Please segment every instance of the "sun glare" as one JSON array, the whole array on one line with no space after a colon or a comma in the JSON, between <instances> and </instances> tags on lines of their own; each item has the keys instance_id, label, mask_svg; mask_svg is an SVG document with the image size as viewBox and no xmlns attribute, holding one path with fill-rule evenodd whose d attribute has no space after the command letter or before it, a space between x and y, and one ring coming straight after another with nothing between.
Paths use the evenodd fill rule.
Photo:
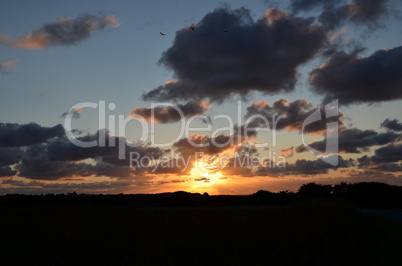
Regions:
<instances>
[{"instance_id":1,"label":"sun glare","mask_svg":"<svg viewBox=\"0 0 402 266\"><path fill-rule=\"evenodd\" d=\"M206 162L202 160L199 160L195 162L190 174L192 178L199 179L195 181L203 181L204 184L215 184L224 180L224 177L220 170L214 161L210 162Z\"/></svg>"}]
</instances>

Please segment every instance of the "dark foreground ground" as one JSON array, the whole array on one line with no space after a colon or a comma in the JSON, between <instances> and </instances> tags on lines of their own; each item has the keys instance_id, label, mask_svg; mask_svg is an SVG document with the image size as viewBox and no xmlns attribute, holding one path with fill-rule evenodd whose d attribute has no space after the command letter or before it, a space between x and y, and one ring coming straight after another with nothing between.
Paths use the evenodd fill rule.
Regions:
<instances>
[{"instance_id":1,"label":"dark foreground ground","mask_svg":"<svg viewBox=\"0 0 402 266\"><path fill-rule=\"evenodd\" d=\"M402 225L394 221L361 212L341 199L311 199L279 207L249 206L237 207L233 206L221 207L138 207L116 206L0 206L0 265L195 265L402 265Z\"/></svg>"}]
</instances>

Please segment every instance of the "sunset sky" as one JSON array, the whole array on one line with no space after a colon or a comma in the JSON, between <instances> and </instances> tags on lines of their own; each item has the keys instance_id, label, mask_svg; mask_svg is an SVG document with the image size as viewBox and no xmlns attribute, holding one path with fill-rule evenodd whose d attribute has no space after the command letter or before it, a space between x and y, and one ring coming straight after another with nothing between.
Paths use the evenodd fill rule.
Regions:
<instances>
[{"instance_id":1,"label":"sunset sky","mask_svg":"<svg viewBox=\"0 0 402 266\"><path fill-rule=\"evenodd\" d=\"M152 193L180 191L220 194L250 194L260 190L295 190L304 183L313 182L324 184L371 181L402 185L402 15L402 2L398 0L344 0L229 1L97 1L6 1L0 4L0 194L15 193L37 194L77 192L82 193ZM318 152L324 153L326 141L335 135L327 129L329 123L337 123L338 152L328 153L319 158L303 145L303 141ZM105 135L105 146L78 147L68 139L70 135L83 142L98 141ZM335 101L339 108L332 117L325 117L325 105ZM313 113L324 116L322 120L303 128L303 124ZM283 116L276 125L276 130L268 131L262 117L271 124L273 117ZM132 119L121 132L119 118ZM246 162L251 157L260 163L239 166L238 162ZM329 158L337 158L336 166L324 161ZM180 134L181 127L192 128L185 134ZM71 129L65 127L68 116L71 120ZM247 123L257 130L246 131ZM104 117L100 111L103 104L105 108Z\"/></svg>"}]
</instances>

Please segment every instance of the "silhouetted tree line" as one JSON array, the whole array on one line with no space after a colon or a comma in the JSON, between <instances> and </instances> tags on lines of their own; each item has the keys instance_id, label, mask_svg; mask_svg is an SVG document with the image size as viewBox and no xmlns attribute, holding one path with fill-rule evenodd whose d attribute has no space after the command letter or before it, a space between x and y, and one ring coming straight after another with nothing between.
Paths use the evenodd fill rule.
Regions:
<instances>
[{"instance_id":1,"label":"silhouetted tree line","mask_svg":"<svg viewBox=\"0 0 402 266\"><path fill-rule=\"evenodd\" d=\"M343 182L336 185L324 185L313 183L303 184L296 193L288 191L283 191L275 193L261 190L251 195L240 196L238 195L217 195L211 196L206 193L202 194L198 193L190 193L182 191L171 193L149 194L125 194L103 195L69 193L65 194L29 195L17 194L9 194L0 196L0 206L39 205L83 206L112 206L135 207L187 207L236 206L277 206L290 204L294 202L304 200L311 197L338 198L343 198L359 206L391 208L402 208L402 187L380 183L373 182L367 183L368 182L350 184Z\"/></svg>"},{"instance_id":2,"label":"silhouetted tree line","mask_svg":"<svg viewBox=\"0 0 402 266\"><path fill-rule=\"evenodd\" d=\"M342 182L333 186L331 185L324 185L313 183L304 184L299 189L297 194L310 197L322 197L345 198L354 203L361 206L371 207L392 208L402 208L402 186L391 185L375 182L365 182L349 184L344 182Z\"/></svg>"},{"instance_id":3,"label":"silhouetted tree line","mask_svg":"<svg viewBox=\"0 0 402 266\"><path fill-rule=\"evenodd\" d=\"M171 193L149 194L121 194L109 195L79 194L75 193L61 194L32 195L12 194L8 194L0 197L0 206L25 205L51 205L74 206L80 205L89 206L112 206L135 207L186 207L235 206L282 205L294 202L298 194L285 191L285 192L274 193L266 191L260 191L254 194L245 196L221 195L217 195L211 196L206 193L202 194L198 193L190 193L182 191Z\"/></svg>"}]
</instances>

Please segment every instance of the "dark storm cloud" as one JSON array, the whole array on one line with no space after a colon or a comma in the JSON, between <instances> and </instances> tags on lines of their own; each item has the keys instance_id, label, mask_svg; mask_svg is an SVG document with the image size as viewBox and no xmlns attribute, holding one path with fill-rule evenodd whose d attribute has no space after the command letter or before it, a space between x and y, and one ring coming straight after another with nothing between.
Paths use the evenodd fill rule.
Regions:
<instances>
[{"instance_id":1,"label":"dark storm cloud","mask_svg":"<svg viewBox=\"0 0 402 266\"><path fill-rule=\"evenodd\" d=\"M11 176L15 175L17 172L10 167L10 166L14 165L20 161L22 157L23 153L23 149L19 148L10 148L0 147L0 177Z\"/></svg>"},{"instance_id":2,"label":"dark storm cloud","mask_svg":"<svg viewBox=\"0 0 402 266\"><path fill-rule=\"evenodd\" d=\"M137 172L135 168L131 168L129 164L123 165L118 165L107 162L106 161L98 160L96 164L95 165L87 164L84 169L84 171L87 175L104 176L112 177L127 178L135 176Z\"/></svg>"},{"instance_id":3,"label":"dark storm cloud","mask_svg":"<svg viewBox=\"0 0 402 266\"><path fill-rule=\"evenodd\" d=\"M360 167L364 167L368 166L372 164L372 162L369 156L365 155L364 156L357 159L358 164L359 162L358 166Z\"/></svg>"},{"instance_id":4,"label":"dark storm cloud","mask_svg":"<svg viewBox=\"0 0 402 266\"><path fill-rule=\"evenodd\" d=\"M83 163L79 163L58 161L51 161L47 155L46 144L38 144L40 145L35 145L28 148L23 157L21 162L15 167L19 172L19 176L39 180L55 180L67 177L76 176L74 175L85 176L84 170L87 164Z\"/></svg>"},{"instance_id":5,"label":"dark storm cloud","mask_svg":"<svg viewBox=\"0 0 402 266\"><path fill-rule=\"evenodd\" d=\"M64 136L65 132L64 128L60 124L53 127L43 127L35 123L24 124L0 123L0 146L7 147L20 147L45 142L52 138L57 137Z\"/></svg>"},{"instance_id":6,"label":"dark storm cloud","mask_svg":"<svg viewBox=\"0 0 402 266\"><path fill-rule=\"evenodd\" d=\"M136 147L131 146L125 138L112 136L105 132L106 143L104 147L97 145L93 147L86 148L77 146L68 140L64 135L64 128L60 125L50 128L45 128L33 123L24 125L12 124L0 124L0 177L17 175L31 179L44 180L54 180L77 176L106 176L122 178L132 176L142 171L141 167L134 162L132 167L130 167L130 153L134 152L140 161L145 164L154 159L158 159L165 152L158 148L145 146L141 145ZM96 141L99 139L100 131L95 134L79 137L78 140L84 142ZM125 159L119 159L119 150L124 146L125 150ZM95 161L95 164L85 163L81 160L91 159ZM111 143L115 143L114 147Z\"/></svg>"},{"instance_id":7,"label":"dark storm cloud","mask_svg":"<svg viewBox=\"0 0 402 266\"><path fill-rule=\"evenodd\" d=\"M7 165L7 166L16 164L18 162L21 160L23 153L23 149L21 148L12 148L0 147L0 166L4 166Z\"/></svg>"},{"instance_id":8,"label":"dark storm cloud","mask_svg":"<svg viewBox=\"0 0 402 266\"><path fill-rule=\"evenodd\" d=\"M18 164L17 168L19 172L19 176L37 180L56 180L68 177L77 176L86 176L85 167L88 165L84 163L51 162L50 162L44 157L38 158L32 160L24 159L22 164Z\"/></svg>"},{"instance_id":9,"label":"dark storm cloud","mask_svg":"<svg viewBox=\"0 0 402 266\"><path fill-rule=\"evenodd\" d=\"M129 115L136 117L141 117L148 121L152 121L156 123L167 123L180 121L180 120L185 118L192 117L205 114L206 110L210 107L208 103L203 101L198 102L196 101L190 101L184 104L171 105L167 106L159 106L152 108L137 108L132 111Z\"/></svg>"},{"instance_id":10,"label":"dark storm cloud","mask_svg":"<svg viewBox=\"0 0 402 266\"><path fill-rule=\"evenodd\" d=\"M122 178L132 176L140 170L140 166L133 163L133 168L130 167L130 152L134 152L138 160L145 164L160 157L163 153L161 149L153 147L143 146L133 147L129 146L125 138L117 137L112 136L106 133L106 145L103 147L98 145L86 148L77 146L64 137L60 137L49 142L27 147L21 161L15 160L16 168L19 172L20 176L32 179L53 180L61 179L74 176L89 176L93 175L98 176L104 175ZM99 132L96 134L83 136L78 138L79 141L88 142L98 140L99 136ZM125 159L119 159L120 142L124 144L125 150ZM82 160L90 159L95 160L95 164L84 163ZM117 145L111 146L113 141Z\"/></svg>"},{"instance_id":11,"label":"dark storm cloud","mask_svg":"<svg viewBox=\"0 0 402 266\"><path fill-rule=\"evenodd\" d=\"M117 27L121 24L116 19L114 15L110 16L102 16L86 14L78 16L77 18L62 18L49 23L45 23L40 29L31 31L30 33L15 40L11 40L7 35L0 35L0 44L4 44L13 47L28 49L44 49L51 45L68 45L75 44L91 36L92 32L104 29L109 25L113 27Z\"/></svg>"},{"instance_id":12,"label":"dark storm cloud","mask_svg":"<svg viewBox=\"0 0 402 266\"><path fill-rule=\"evenodd\" d=\"M244 8L233 10L226 8L220 8L204 16L198 24L192 25L196 30L191 30L190 26L177 31L173 45L163 53L159 63L173 71L176 79L158 87L143 95L143 100L158 100L165 101L181 99L185 100L192 99L200 100L206 98L215 102L222 102L228 97L235 95L245 96L252 91L260 91L267 94L293 91L297 80L299 66L313 58L327 42L328 35L323 26L314 23L313 19L302 18L288 15L286 12L273 8L267 10L263 17L256 21L252 19L249 10Z\"/></svg>"},{"instance_id":13,"label":"dark storm cloud","mask_svg":"<svg viewBox=\"0 0 402 266\"><path fill-rule=\"evenodd\" d=\"M381 127L389 130L396 131L402 131L402 123L398 122L400 121L396 119L393 120L387 119L385 121L381 123Z\"/></svg>"},{"instance_id":14,"label":"dark storm cloud","mask_svg":"<svg viewBox=\"0 0 402 266\"><path fill-rule=\"evenodd\" d=\"M346 168L354 166L354 162L352 159L346 160L340 156L336 155L331 156L338 156L338 163L335 167L319 159L313 161L309 160L301 159L296 160L295 163L288 163L283 167L265 167L263 166L259 168L255 174L257 176L261 176L265 175L272 176L281 176L296 175L309 176L328 173L329 170L335 170L341 168Z\"/></svg>"},{"instance_id":15,"label":"dark storm cloud","mask_svg":"<svg viewBox=\"0 0 402 266\"><path fill-rule=\"evenodd\" d=\"M319 22L329 29L332 30L340 26L343 21L348 18L349 14L348 10L348 6L342 6L338 7L324 10L318 17Z\"/></svg>"},{"instance_id":16,"label":"dark storm cloud","mask_svg":"<svg viewBox=\"0 0 402 266\"><path fill-rule=\"evenodd\" d=\"M46 151L47 150L42 150L40 154L34 155L26 155L19 164L16 165L16 168L19 172L19 176L25 177L30 179L43 180L54 180L63 179L67 177L80 176L78 177L87 176L105 176L123 178L132 177L139 173L135 167L131 168L128 161L124 164L119 164L103 161L102 158L97 159L97 163L94 165L77 161L55 161L50 159ZM114 162L118 161L117 157L114 158Z\"/></svg>"},{"instance_id":17,"label":"dark storm cloud","mask_svg":"<svg viewBox=\"0 0 402 266\"><path fill-rule=\"evenodd\" d=\"M0 166L0 177L6 177L15 175L18 172L14 170L11 167L7 166Z\"/></svg>"},{"instance_id":18,"label":"dark storm cloud","mask_svg":"<svg viewBox=\"0 0 402 266\"><path fill-rule=\"evenodd\" d=\"M382 162L382 160L378 160L378 156L377 158L376 156L370 157L366 155L362 157L357 159L359 168L371 170L378 170L386 172L401 172L402 170L402 163L399 164L390 162L386 162ZM402 160L402 157L398 158ZM387 161L387 159L383 160Z\"/></svg>"},{"instance_id":19,"label":"dark storm cloud","mask_svg":"<svg viewBox=\"0 0 402 266\"><path fill-rule=\"evenodd\" d=\"M371 157L371 160L375 162L397 162L401 160L402 160L402 144L397 144L393 143L381 148L380 148L375 151L375 155Z\"/></svg>"},{"instance_id":20,"label":"dark storm cloud","mask_svg":"<svg viewBox=\"0 0 402 266\"><path fill-rule=\"evenodd\" d=\"M356 53L349 54L344 52L338 52L334 54L321 66L313 69L309 75L309 81L312 86L314 91L319 94L328 95L334 99L338 99L340 104L346 105L356 103L372 103L402 99L402 46L391 49L378 50L373 54L367 57L363 58Z\"/></svg>"},{"instance_id":21,"label":"dark storm cloud","mask_svg":"<svg viewBox=\"0 0 402 266\"><path fill-rule=\"evenodd\" d=\"M402 164L390 163L384 163L379 165L375 168L375 169L387 172L402 172Z\"/></svg>"},{"instance_id":22,"label":"dark storm cloud","mask_svg":"<svg viewBox=\"0 0 402 266\"><path fill-rule=\"evenodd\" d=\"M353 0L348 6L348 12L350 16L351 20L360 23L364 23L368 21L373 21L378 19L382 15L387 13L386 5L388 2L388 0Z\"/></svg>"},{"instance_id":23,"label":"dark storm cloud","mask_svg":"<svg viewBox=\"0 0 402 266\"><path fill-rule=\"evenodd\" d=\"M376 145L383 145L402 140L402 135L393 132L379 133L372 130L362 130L355 128L351 129L346 129L340 130L338 135L339 151L341 153L360 153L363 151L368 151L369 148ZM325 152L327 138L322 141L317 141L309 144L310 147L321 152ZM303 145L302 145L295 148L295 152L299 153L307 151L307 148Z\"/></svg>"},{"instance_id":24,"label":"dark storm cloud","mask_svg":"<svg viewBox=\"0 0 402 266\"><path fill-rule=\"evenodd\" d=\"M302 11L309 11L315 8L323 8L322 12L318 17L318 21L330 29L333 29L341 25L345 20L349 20L357 24L369 24L372 26L377 23L380 17L388 14L387 4L389 0L354 0L346 4L342 3L346 1L326 0L292 0L290 6L291 9L296 13Z\"/></svg>"},{"instance_id":25,"label":"dark storm cloud","mask_svg":"<svg viewBox=\"0 0 402 266\"><path fill-rule=\"evenodd\" d=\"M160 148L143 146L141 145L134 147L129 144L125 138L113 136L106 132L105 137L106 141L104 146L97 145L93 147L81 147L74 144L66 138L60 138L47 144L46 151L50 160L53 161L78 161L86 159L100 159L105 162L115 165L125 166L129 165L130 152L137 153L141 157L158 158L164 153ZM77 138L80 142L86 142L97 141L99 138L100 131L95 134ZM125 149L125 159L118 159L120 146L120 142Z\"/></svg>"},{"instance_id":26,"label":"dark storm cloud","mask_svg":"<svg viewBox=\"0 0 402 266\"><path fill-rule=\"evenodd\" d=\"M272 130L303 131L309 133L321 133L326 131L327 123L334 122L338 122L341 128L344 120L342 112L338 112L337 116L326 118L308 125L303 129L303 124L310 115L318 111L324 117L325 111L324 107L312 107L311 103L305 99L301 99L291 102L285 99L276 100L272 105L265 101L254 102L252 105L247 108L246 118L250 118L250 126L262 127L268 127ZM255 119L251 119L254 115Z\"/></svg>"},{"instance_id":27,"label":"dark storm cloud","mask_svg":"<svg viewBox=\"0 0 402 266\"><path fill-rule=\"evenodd\" d=\"M180 139L180 140L173 144L173 147L180 153L186 157L189 156L195 156L196 153L202 153L208 155L215 155L223 152L228 149L232 148L235 145L232 140L232 136L228 135L220 135L215 137L211 137L204 135L192 135L187 138Z\"/></svg>"}]
</instances>

